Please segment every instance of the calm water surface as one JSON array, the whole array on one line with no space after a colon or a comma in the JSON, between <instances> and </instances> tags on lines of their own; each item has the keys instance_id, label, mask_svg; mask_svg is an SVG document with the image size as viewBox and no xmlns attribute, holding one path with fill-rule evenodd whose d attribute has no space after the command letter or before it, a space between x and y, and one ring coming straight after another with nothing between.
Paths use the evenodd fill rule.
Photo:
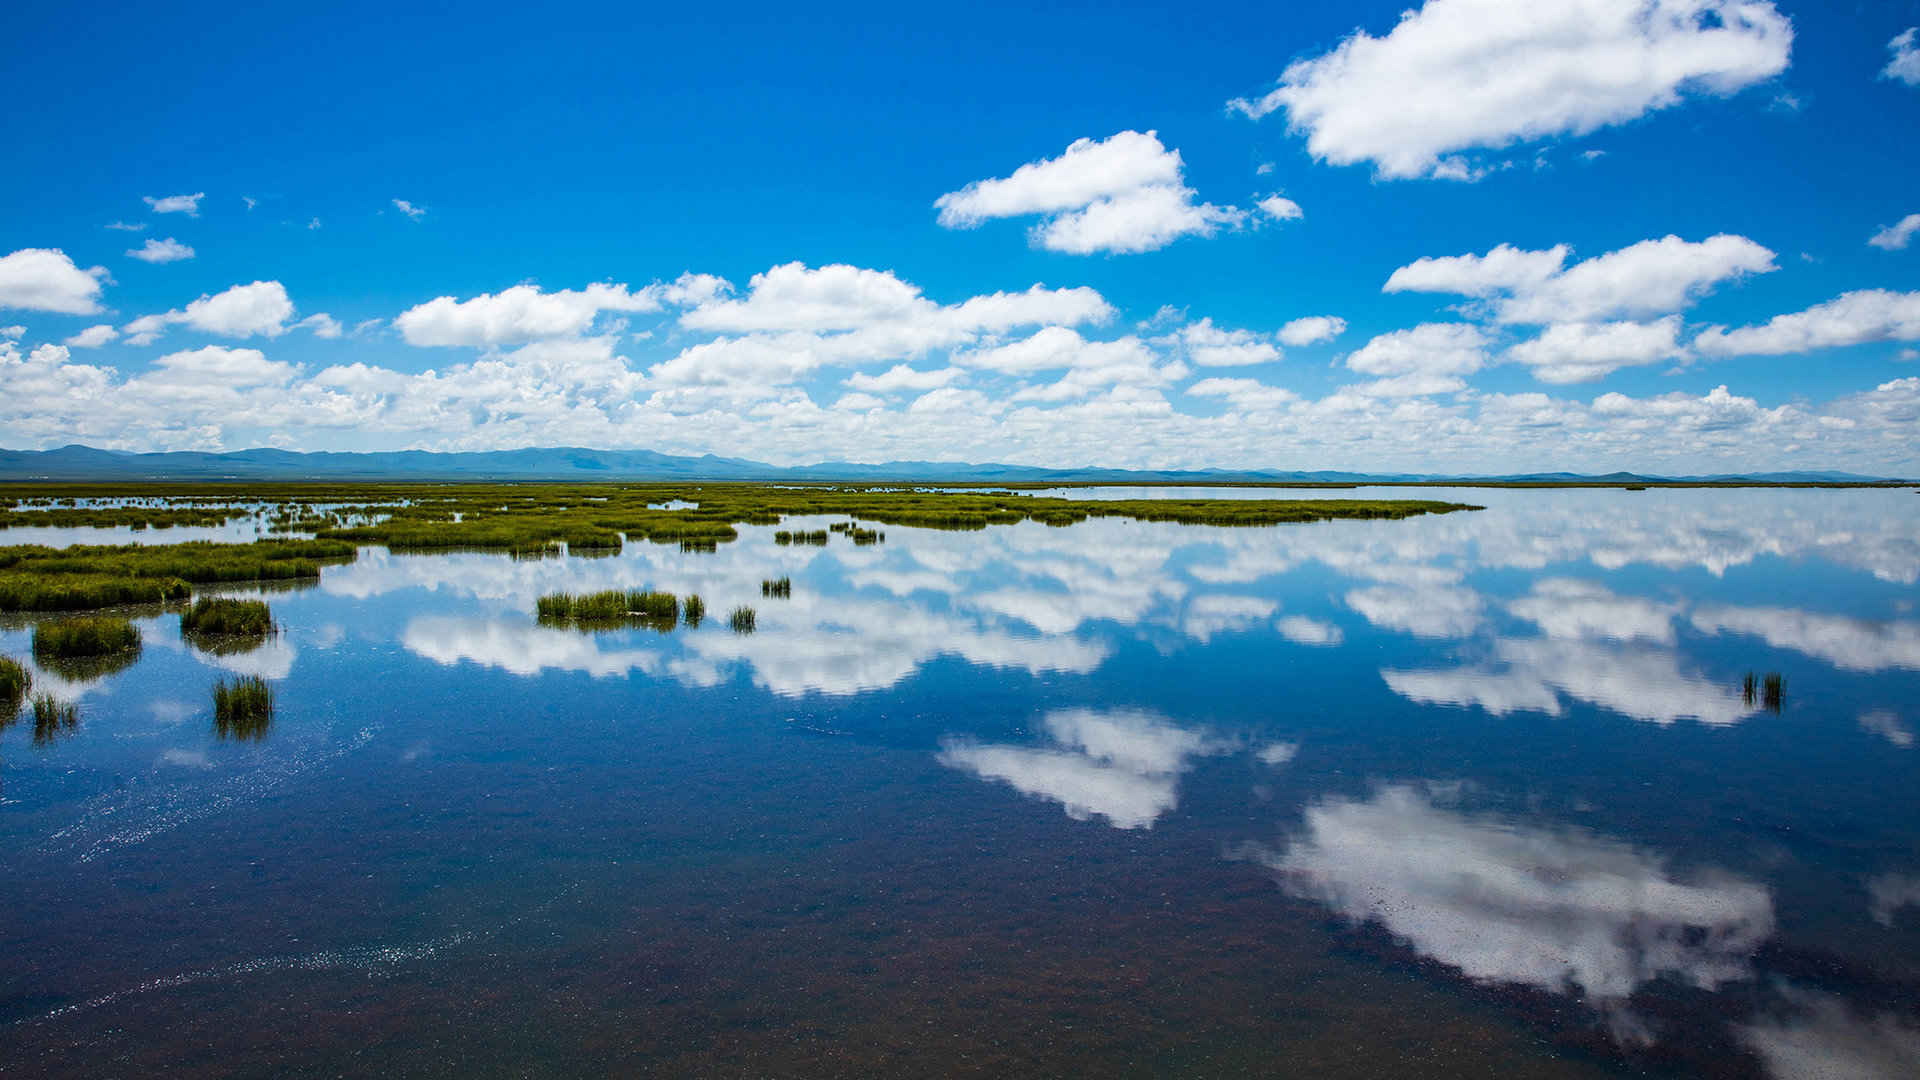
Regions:
<instances>
[{"instance_id":1,"label":"calm water surface","mask_svg":"<svg viewBox=\"0 0 1920 1080\"><path fill-rule=\"evenodd\" d=\"M1227 529L1111 521L953 533L889 527L882 546L777 547L762 527L708 555L642 543L611 559L364 555L304 590L266 594L285 631L258 651L215 657L180 642L175 615L145 614L139 662L87 682L36 670L36 683L80 704L79 726L38 740L29 716L0 732L0 1075L278 1074L1088 1074L1916 1076L1920 1062L1920 502L1910 491L1472 491L1487 511L1408 521ZM544 591L644 586L702 594L713 616L697 630L583 633L536 625L533 602ZM210 686L234 671L273 679L281 706L264 739L220 740L212 728ZM1747 673L1785 678L1777 709L1742 686ZM757 634L729 633L723 612L742 602L758 609ZM0 628L0 652L26 658L30 624ZM759 581L785 574L792 599L761 599Z\"/></svg>"}]
</instances>

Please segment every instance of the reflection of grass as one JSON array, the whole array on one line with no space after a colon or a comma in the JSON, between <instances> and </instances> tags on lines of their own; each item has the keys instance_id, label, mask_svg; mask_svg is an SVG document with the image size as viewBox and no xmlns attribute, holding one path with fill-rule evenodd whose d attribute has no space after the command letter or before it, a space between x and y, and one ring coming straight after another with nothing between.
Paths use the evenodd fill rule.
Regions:
<instances>
[{"instance_id":1,"label":"reflection of grass","mask_svg":"<svg viewBox=\"0 0 1920 1080\"><path fill-rule=\"evenodd\" d=\"M777 531L774 535L775 544L784 545L795 544L817 546L826 546L829 542L830 535L829 531L824 529L807 532Z\"/></svg>"},{"instance_id":2,"label":"reflection of grass","mask_svg":"<svg viewBox=\"0 0 1920 1080\"><path fill-rule=\"evenodd\" d=\"M762 580L761 585L761 593L763 597L770 597L785 598L791 596L792 586L790 577L784 576L778 579Z\"/></svg>"},{"instance_id":3,"label":"reflection of grass","mask_svg":"<svg viewBox=\"0 0 1920 1080\"><path fill-rule=\"evenodd\" d=\"M1742 700L1749 707L1760 707L1775 713L1781 712L1784 699L1784 676L1777 672L1769 672L1762 678L1757 678L1754 672L1747 672L1742 681Z\"/></svg>"},{"instance_id":4,"label":"reflection of grass","mask_svg":"<svg viewBox=\"0 0 1920 1080\"><path fill-rule=\"evenodd\" d=\"M746 606L741 606L733 609L729 615L729 626L735 634L753 634L756 629L756 614L753 608Z\"/></svg>"},{"instance_id":5,"label":"reflection of grass","mask_svg":"<svg viewBox=\"0 0 1920 1080\"><path fill-rule=\"evenodd\" d=\"M697 628L703 620L705 615L705 607L703 599L697 593L687 596L683 605L683 616L685 624L690 628Z\"/></svg>"},{"instance_id":6,"label":"reflection of grass","mask_svg":"<svg viewBox=\"0 0 1920 1080\"><path fill-rule=\"evenodd\" d=\"M33 723L33 740L36 745L45 745L59 736L70 732L77 728L79 715L76 704L59 702L52 694L43 692L34 696L32 703Z\"/></svg>"},{"instance_id":7,"label":"reflection of grass","mask_svg":"<svg viewBox=\"0 0 1920 1080\"><path fill-rule=\"evenodd\" d=\"M31 686L31 673L18 661L10 657L0 656L0 727L10 723L16 718Z\"/></svg>"},{"instance_id":8,"label":"reflection of grass","mask_svg":"<svg viewBox=\"0 0 1920 1080\"><path fill-rule=\"evenodd\" d=\"M672 629L680 619L680 602L673 594L646 590L608 590L594 593L579 594L562 592L540 596L536 602L536 616L541 622L569 624L590 628L636 625L652 627L663 631Z\"/></svg>"},{"instance_id":9,"label":"reflection of grass","mask_svg":"<svg viewBox=\"0 0 1920 1080\"><path fill-rule=\"evenodd\" d=\"M265 735L272 721L275 703L272 687L262 677L249 675L232 680L221 680L213 687L215 731L222 738L257 739Z\"/></svg>"}]
</instances>

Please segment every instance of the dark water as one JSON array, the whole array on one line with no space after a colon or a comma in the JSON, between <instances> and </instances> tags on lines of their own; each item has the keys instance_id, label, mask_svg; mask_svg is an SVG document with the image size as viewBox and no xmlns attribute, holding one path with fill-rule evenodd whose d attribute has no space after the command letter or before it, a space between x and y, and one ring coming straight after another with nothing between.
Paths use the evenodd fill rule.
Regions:
<instances>
[{"instance_id":1,"label":"dark water","mask_svg":"<svg viewBox=\"0 0 1920 1080\"><path fill-rule=\"evenodd\" d=\"M365 555L308 590L267 594L285 633L258 652L212 657L180 643L174 616L146 617L140 662L88 683L36 676L81 708L79 725L37 744L30 716L0 735L0 1074L819 1075L1069 1073L1089 1074L1910 1076L1920 1074L1920 507L1912 491L1604 491L1462 492L1489 510L1429 519L1232 530L1110 521L949 533L888 527L885 545L778 548L762 528L710 555L641 544L612 559ZM578 633L534 624L537 594L620 586L702 593L711 616L699 630ZM211 684L235 670L273 679L280 709L263 740L222 740L213 732ZM742 602L758 609L758 633L730 634L723 613ZM18 620L0 632L0 652L25 658L30 634ZM759 581L791 574L792 599L761 599Z\"/></svg>"}]
</instances>

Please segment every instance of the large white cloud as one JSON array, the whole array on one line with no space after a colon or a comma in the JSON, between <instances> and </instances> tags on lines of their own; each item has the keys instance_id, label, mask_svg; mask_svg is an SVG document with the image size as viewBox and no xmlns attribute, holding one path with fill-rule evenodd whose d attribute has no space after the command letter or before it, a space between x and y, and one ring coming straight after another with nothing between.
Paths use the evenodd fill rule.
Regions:
<instances>
[{"instance_id":1,"label":"large white cloud","mask_svg":"<svg viewBox=\"0 0 1920 1080\"><path fill-rule=\"evenodd\" d=\"M1180 152L1166 148L1154 133L1128 130L1102 140L1078 139L1059 157L1025 164L1006 177L976 181L936 199L939 223L948 228L972 228L992 219L1038 215L1044 219L1029 234L1035 246L1067 253L1133 253L1156 250L1188 235L1208 236L1223 227L1240 227L1250 219L1246 210L1196 201L1196 192L1186 186ZM1282 199L1262 209L1277 221L1299 216L1298 204Z\"/></svg>"},{"instance_id":2,"label":"large white cloud","mask_svg":"<svg viewBox=\"0 0 1920 1080\"><path fill-rule=\"evenodd\" d=\"M1395 270L1384 287L1385 292L1430 292L1463 295L1486 301L1494 319L1505 324L1536 324L1588 322L1610 318L1664 315L1682 310L1720 283L1774 270L1774 252L1744 237L1723 233L1695 243L1676 236L1647 240L1562 268L1570 249L1563 245L1542 251L1523 251L1503 244L1484 254L1424 258Z\"/></svg>"},{"instance_id":3,"label":"large white cloud","mask_svg":"<svg viewBox=\"0 0 1920 1080\"><path fill-rule=\"evenodd\" d=\"M482 294L463 301L450 296L441 296L400 313L393 321L408 343L420 346L497 346L585 334L602 312L649 312L662 310L661 289L655 286L632 291L624 284L594 283L582 289L545 292L533 285L518 285L494 294Z\"/></svg>"},{"instance_id":4,"label":"large white cloud","mask_svg":"<svg viewBox=\"0 0 1920 1080\"><path fill-rule=\"evenodd\" d=\"M1920 340L1920 292L1898 292L1876 289L1850 292L1800 312L1776 316L1763 325L1731 329L1712 327L1695 337L1693 348L1709 355L1779 355L1874 342Z\"/></svg>"},{"instance_id":5,"label":"large white cloud","mask_svg":"<svg viewBox=\"0 0 1920 1080\"><path fill-rule=\"evenodd\" d=\"M137 318L122 328L130 344L138 345L149 344L163 335L168 326L185 325L195 330L224 337L244 338L254 336L276 337L285 332L296 310L281 282L268 280L233 286L217 294L203 295L180 310Z\"/></svg>"},{"instance_id":6,"label":"large white cloud","mask_svg":"<svg viewBox=\"0 0 1920 1080\"><path fill-rule=\"evenodd\" d=\"M1726 95L1779 74L1788 64L1793 35L1791 22L1766 0L1429 0L1380 38L1359 29L1330 52L1291 63L1273 90L1258 99L1237 99L1229 104L1255 118L1284 109L1291 129L1306 134L1313 156L1338 165L1371 161L1381 177L1472 177L1478 173L1458 152L1565 134L1583 134L1677 104L1689 93Z\"/></svg>"},{"instance_id":7,"label":"large white cloud","mask_svg":"<svg viewBox=\"0 0 1920 1080\"><path fill-rule=\"evenodd\" d=\"M0 258L0 308L82 315L99 313L102 284L109 277L104 266L81 270L62 250L29 248L15 251Z\"/></svg>"}]
</instances>

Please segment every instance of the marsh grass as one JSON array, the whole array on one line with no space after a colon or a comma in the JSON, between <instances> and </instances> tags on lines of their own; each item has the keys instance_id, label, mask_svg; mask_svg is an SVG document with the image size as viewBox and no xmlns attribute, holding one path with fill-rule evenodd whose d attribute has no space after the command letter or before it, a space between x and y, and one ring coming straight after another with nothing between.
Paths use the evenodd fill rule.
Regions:
<instances>
[{"instance_id":1,"label":"marsh grass","mask_svg":"<svg viewBox=\"0 0 1920 1080\"><path fill-rule=\"evenodd\" d=\"M1759 707L1775 713L1781 713L1784 701L1784 676L1776 671L1759 678L1754 672L1747 672L1742 681L1742 702L1749 707Z\"/></svg>"},{"instance_id":2,"label":"marsh grass","mask_svg":"<svg viewBox=\"0 0 1920 1080\"><path fill-rule=\"evenodd\" d=\"M248 544L187 543L161 546L74 546L57 549L34 544L0 548L0 610L21 611L75 610L186 599L193 584L285 581L318 578L323 563L352 561L356 551L350 543L317 540L263 540Z\"/></svg>"},{"instance_id":3,"label":"marsh grass","mask_svg":"<svg viewBox=\"0 0 1920 1080\"><path fill-rule=\"evenodd\" d=\"M593 593L579 594L562 592L540 596L536 602L536 618L543 623L572 625L584 629L613 628L623 626L644 626L664 632L673 629L680 619L680 602L674 594L647 590L609 590Z\"/></svg>"},{"instance_id":4,"label":"marsh grass","mask_svg":"<svg viewBox=\"0 0 1920 1080\"><path fill-rule=\"evenodd\" d=\"M734 633L745 635L754 633L756 629L756 614L753 608L746 606L740 606L733 609L729 614L729 627Z\"/></svg>"},{"instance_id":5,"label":"marsh grass","mask_svg":"<svg viewBox=\"0 0 1920 1080\"><path fill-rule=\"evenodd\" d=\"M275 696L271 685L259 676L247 675L230 680L221 679L213 688L215 732L222 738L249 740L263 738L272 722L275 706Z\"/></svg>"},{"instance_id":6,"label":"marsh grass","mask_svg":"<svg viewBox=\"0 0 1920 1080\"><path fill-rule=\"evenodd\" d=\"M100 678L121 671L138 661L142 650L141 634L129 619L107 616L86 616L36 624L31 645L36 661L66 678L81 680Z\"/></svg>"},{"instance_id":7,"label":"marsh grass","mask_svg":"<svg viewBox=\"0 0 1920 1080\"><path fill-rule=\"evenodd\" d=\"M761 581L761 593L763 597L786 598L791 597L792 585L790 577L784 575L780 578Z\"/></svg>"},{"instance_id":8,"label":"marsh grass","mask_svg":"<svg viewBox=\"0 0 1920 1080\"><path fill-rule=\"evenodd\" d=\"M684 624L690 628L697 628L705 618L705 604L700 594L691 594L686 597L682 607Z\"/></svg>"},{"instance_id":9,"label":"marsh grass","mask_svg":"<svg viewBox=\"0 0 1920 1080\"><path fill-rule=\"evenodd\" d=\"M823 529L808 532L776 531L774 535L775 543L783 546L796 544L814 546L826 546L829 542L831 534L828 530Z\"/></svg>"},{"instance_id":10,"label":"marsh grass","mask_svg":"<svg viewBox=\"0 0 1920 1080\"><path fill-rule=\"evenodd\" d=\"M39 746L44 746L60 736L70 733L77 728L79 717L77 706L71 703L61 702L50 693L43 692L34 696L32 703L33 725L33 742Z\"/></svg>"},{"instance_id":11,"label":"marsh grass","mask_svg":"<svg viewBox=\"0 0 1920 1080\"><path fill-rule=\"evenodd\" d=\"M12 657L0 656L0 727L10 723L17 717L31 687L31 672L23 665Z\"/></svg>"},{"instance_id":12,"label":"marsh grass","mask_svg":"<svg viewBox=\"0 0 1920 1080\"><path fill-rule=\"evenodd\" d=\"M203 597L195 600L191 607L180 615L182 635L251 637L262 638L276 631L268 603L259 600L213 597Z\"/></svg>"}]
</instances>

